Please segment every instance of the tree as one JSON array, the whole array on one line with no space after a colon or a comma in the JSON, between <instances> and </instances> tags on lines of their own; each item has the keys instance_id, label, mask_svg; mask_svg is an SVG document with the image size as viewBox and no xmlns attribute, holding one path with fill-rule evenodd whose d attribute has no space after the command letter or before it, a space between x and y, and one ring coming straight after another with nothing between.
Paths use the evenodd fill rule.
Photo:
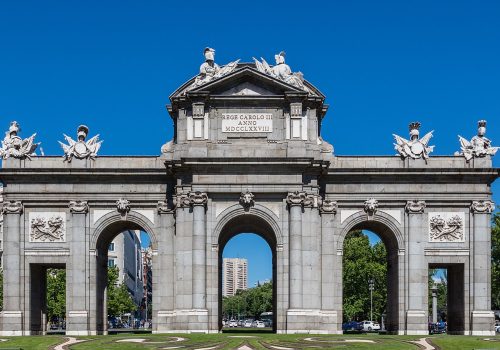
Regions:
<instances>
[{"instance_id":1,"label":"tree","mask_svg":"<svg viewBox=\"0 0 500 350\"><path fill-rule=\"evenodd\" d=\"M387 254L385 246L382 242L380 242L371 247L368 237L360 231L352 231L346 237L344 242L343 261L343 317L345 321L352 320L361 320L370 318L370 293L368 280L372 278L375 283L373 293L373 319L379 320L386 309L387 301Z\"/></svg>"},{"instance_id":2,"label":"tree","mask_svg":"<svg viewBox=\"0 0 500 350\"><path fill-rule=\"evenodd\" d=\"M500 310L500 211L494 214L492 221L492 233L491 237L492 245L492 251L491 258L492 262L491 266L492 296L492 310Z\"/></svg>"},{"instance_id":3,"label":"tree","mask_svg":"<svg viewBox=\"0 0 500 350\"><path fill-rule=\"evenodd\" d=\"M57 269L49 268L46 272L46 295L47 313L47 317L48 321L64 319L66 314L66 273L65 269Z\"/></svg>"},{"instance_id":4,"label":"tree","mask_svg":"<svg viewBox=\"0 0 500 350\"><path fill-rule=\"evenodd\" d=\"M441 321L441 320L446 321L447 317L447 272L445 269L442 274L438 277L439 273L439 269L429 269L428 278L428 309L429 315L432 315L432 287L435 285L437 289L437 312L438 316L436 320Z\"/></svg>"},{"instance_id":5,"label":"tree","mask_svg":"<svg viewBox=\"0 0 500 350\"><path fill-rule=\"evenodd\" d=\"M117 317L129 312L131 313L137 310L137 306L134 302L126 286L123 282L118 284L119 275L119 271L118 267L114 266L115 267L108 267L108 275L107 296L108 316Z\"/></svg>"},{"instance_id":6,"label":"tree","mask_svg":"<svg viewBox=\"0 0 500 350\"><path fill-rule=\"evenodd\" d=\"M238 290L234 296L224 297L223 300L223 315L227 318L231 318L241 316L253 317L253 318L258 319L263 312L268 312L273 310L273 287L272 282L267 282L256 287L244 290Z\"/></svg>"}]
</instances>

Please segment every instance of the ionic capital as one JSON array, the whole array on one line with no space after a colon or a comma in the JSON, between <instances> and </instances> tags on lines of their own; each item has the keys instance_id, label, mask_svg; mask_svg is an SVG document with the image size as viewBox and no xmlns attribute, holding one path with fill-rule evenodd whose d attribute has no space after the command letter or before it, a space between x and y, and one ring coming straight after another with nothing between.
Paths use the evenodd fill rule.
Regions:
<instances>
[{"instance_id":1,"label":"ionic capital","mask_svg":"<svg viewBox=\"0 0 500 350\"><path fill-rule=\"evenodd\" d=\"M163 201L158 201L157 206L157 210L158 214L170 214L174 213L173 208L171 208L168 202L168 200L161 200Z\"/></svg>"},{"instance_id":2,"label":"ionic capital","mask_svg":"<svg viewBox=\"0 0 500 350\"><path fill-rule=\"evenodd\" d=\"M196 192L190 192L189 195L189 200L191 205L194 206L206 206L206 205L208 201L208 197L207 193L198 191L194 191Z\"/></svg>"},{"instance_id":3,"label":"ionic capital","mask_svg":"<svg viewBox=\"0 0 500 350\"><path fill-rule=\"evenodd\" d=\"M289 207L290 206L302 206L306 200L306 196L305 192L294 191L294 192L289 193L286 200Z\"/></svg>"},{"instance_id":4,"label":"ionic capital","mask_svg":"<svg viewBox=\"0 0 500 350\"><path fill-rule=\"evenodd\" d=\"M23 206L21 201L9 201L4 203L3 204L2 209L2 213L5 214L21 214L23 211Z\"/></svg>"},{"instance_id":5,"label":"ionic capital","mask_svg":"<svg viewBox=\"0 0 500 350\"><path fill-rule=\"evenodd\" d=\"M405 211L409 214L419 214L423 213L426 206L426 205L425 201L417 200L416 200L407 201L407 202L405 206Z\"/></svg>"},{"instance_id":6,"label":"ionic capital","mask_svg":"<svg viewBox=\"0 0 500 350\"><path fill-rule=\"evenodd\" d=\"M88 203L87 201L83 201L78 200L74 201L70 201L68 206L70 210L71 213L76 214L84 214L88 213L89 209Z\"/></svg>"},{"instance_id":7,"label":"ionic capital","mask_svg":"<svg viewBox=\"0 0 500 350\"><path fill-rule=\"evenodd\" d=\"M489 200L481 200L479 201L473 201L470 208L471 212L472 212L476 214L490 214L494 211L495 207L495 203Z\"/></svg>"},{"instance_id":8,"label":"ionic capital","mask_svg":"<svg viewBox=\"0 0 500 350\"><path fill-rule=\"evenodd\" d=\"M176 209L177 208L189 208L191 205L190 200L188 194L184 193L182 193L174 196L174 201Z\"/></svg>"},{"instance_id":9,"label":"ionic capital","mask_svg":"<svg viewBox=\"0 0 500 350\"><path fill-rule=\"evenodd\" d=\"M337 201L329 200L330 199L326 199L322 201L321 200L320 208L320 212L324 214L335 214L337 213L338 205Z\"/></svg>"}]
</instances>

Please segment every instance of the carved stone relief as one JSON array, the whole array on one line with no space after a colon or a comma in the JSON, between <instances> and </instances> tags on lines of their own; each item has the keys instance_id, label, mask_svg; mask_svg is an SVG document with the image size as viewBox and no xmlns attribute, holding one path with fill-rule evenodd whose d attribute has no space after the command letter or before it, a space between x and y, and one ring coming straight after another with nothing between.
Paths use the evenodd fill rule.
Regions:
<instances>
[{"instance_id":1,"label":"carved stone relief","mask_svg":"<svg viewBox=\"0 0 500 350\"><path fill-rule=\"evenodd\" d=\"M421 138L419 138L419 129L421 124L418 122L413 122L409 124L410 136L410 141L404 138L397 135L393 134L396 142L394 145L396 150L400 156L404 159L409 157L415 159L421 158L425 159L429 158L429 154L434 150L434 146L428 146L428 144L433 135L432 136L433 131L429 132Z\"/></svg>"},{"instance_id":2,"label":"carved stone relief","mask_svg":"<svg viewBox=\"0 0 500 350\"><path fill-rule=\"evenodd\" d=\"M124 215L130 211L130 201L127 200L123 198L120 198L120 199L116 201L117 210L120 214Z\"/></svg>"},{"instance_id":3,"label":"carved stone relief","mask_svg":"<svg viewBox=\"0 0 500 350\"><path fill-rule=\"evenodd\" d=\"M465 216L463 212L433 212L428 215L429 233L429 242L465 242L465 233L464 228Z\"/></svg>"},{"instance_id":4,"label":"carved stone relief","mask_svg":"<svg viewBox=\"0 0 500 350\"><path fill-rule=\"evenodd\" d=\"M59 141L59 145L60 144L64 152L64 160L70 163L73 157L79 159L95 159L103 141L99 141L99 134L93 137L87 141L85 141L89 131L88 127L84 125L80 125L77 130L77 142L70 137L64 134L63 134L65 139L68 144L65 144Z\"/></svg>"},{"instance_id":5,"label":"carved stone relief","mask_svg":"<svg viewBox=\"0 0 500 350\"><path fill-rule=\"evenodd\" d=\"M456 155L463 155L468 163L472 158L478 158L485 157L488 155L494 156L500 147L492 147L491 140L485 137L486 129L486 120L479 120L478 123L478 130L477 135L473 137L470 141L458 135L461 147L461 151L456 153Z\"/></svg>"},{"instance_id":6,"label":"carved stone relief","mask_svg":"<svg viewBox=\"0 0 500 350\"><path fill-rule=\"evenodd\" d=\"M66 212L30 212L29 217L29 242L66 242Z\"/></svg>"},{"instance_id":7,"label":"carved stone relief","mask_svg":"<svg viewBox=\"0 0 500 350\"><path fill-rule=\"evenodd\" d=\"M239 202L245 209L249 209L250 207L254 206L255 202L255 195L248 190L245 192L241 192Z\"/></svg>"},{"instance_id":8,"label":"carved stone relief","mask_svg":"<svg viewBox=\"0 0 500 350\"><path fill-rule=\"evenodd\" d=\"M405 207L405 211L410 214L415 213L423 213L426 206L426 205L425 201L417 200L411 200L413 201L408 201Z\"/></svg>"},{"instance_id":9,"label":"carved stone relief","mask_svg":"<svg viewBox=\"0 0 500 350\"><path fill-rule=\"evenodd\" d=\"M377 200L373 198L370 198L364 202L364 210L367 214L370 218L371 217L375 214L378 209L379 204Z\"/></svg>"},{"instance_id":10,"label":"carved stone relief","mask_svg":"<svg viewBox=\"0 0 500 350\"><path fill-rule=\"evenodd\" d=\"M0 151L0 157L3 159L7 159L11 157L19 159L27 159L31 160L31 156L36 155L35 151L40 144L41 143L35 143L34 140L36 136L36 133L28 138L23 139L17 135L21 130L19 125L16 121L12 121L8 131L6 131L5 136L1 144Z\"/></svg>"}]
</instances>

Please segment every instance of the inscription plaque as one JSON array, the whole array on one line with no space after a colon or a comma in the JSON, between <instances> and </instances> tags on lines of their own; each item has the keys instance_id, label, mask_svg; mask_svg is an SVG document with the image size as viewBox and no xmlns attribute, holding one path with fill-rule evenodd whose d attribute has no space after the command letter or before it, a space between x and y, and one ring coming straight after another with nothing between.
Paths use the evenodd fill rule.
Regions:
<instances>
[{"instance_id":1,"label":"inscription plaque","mask_svg":"<svg viewBox=\"0 0 500 350\"><path fill-rule=\"evenodd\" d=\"M272 132L273 127L272 122L273 122L271 113L229 113L225 114L222 114L222 132L231 133L268 133Z\"/></svg>"}]
</instances>

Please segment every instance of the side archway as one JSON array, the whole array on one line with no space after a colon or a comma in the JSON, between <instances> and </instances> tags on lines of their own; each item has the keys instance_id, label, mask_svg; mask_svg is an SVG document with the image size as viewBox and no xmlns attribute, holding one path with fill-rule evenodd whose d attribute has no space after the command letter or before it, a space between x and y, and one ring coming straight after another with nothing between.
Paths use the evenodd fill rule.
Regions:
<instances>
[{"instance_id":1,"label":"side archway","mask_svg":"<svg viewBox=\"0 0 500 350\"><path fill-rule=\"evenodd\" d=\"M109 245L117 235L128 230L138 230L146 232L149 236L153 252L157 251L158 245L157 233L156 233L153 222L143 215L135 211L130 211L125 216L117 212L113 211L98 219L92 227L90 242L90 250L95 252L95 259L91 259L91 271L96 271L90 274L95 281L91 285L91 299L92 310L91 321L94 325L97 334L106 334L108 321L107 306L108 262L108 249ZM153 326L157 323L153 312ZM153 269L156 264L154 261L155 254L153 254ZM153 289L153 296L155 292Z\"/></svg>"},{"instance_id":2,"label":"side archway","mask_svg":"<svg viewBox=\"0 0 500 350\"><path fill-rule=\"evenodd\" d=\"M386 282L387 288L386 321L385 324L387 332L396 333L400 330L400 320L404 319L402 313L403 297L402 288L404 285L404 262L401 256L404 255L404 238L401 229L401 224L393 217L381 211L377 212L374 216L369 218L364 212L360 211L348 217L341 227L340 233L336 248L338 253L343 255L343 248L346 236L352 231L357 230L368 230L378 235L381 240L384 244L387 252L387 278ZM343 276L341 282L340 290L343 295ZM342 265L342 258L340 262Z\"/></svg>"}]
</instances>

